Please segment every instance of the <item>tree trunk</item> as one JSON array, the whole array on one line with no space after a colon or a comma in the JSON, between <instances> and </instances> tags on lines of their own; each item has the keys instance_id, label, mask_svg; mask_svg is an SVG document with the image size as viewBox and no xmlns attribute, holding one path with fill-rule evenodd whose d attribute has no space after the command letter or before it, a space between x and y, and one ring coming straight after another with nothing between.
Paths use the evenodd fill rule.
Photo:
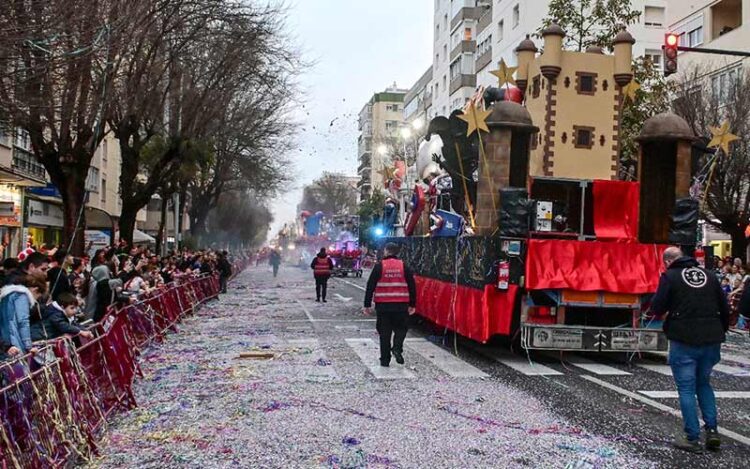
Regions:
<instances>
[{"instance_id":1,"label":"tree trunk","mask_svg":"<svg viewBox=\"0 0 750 469\"><path fill-rule=\"evenodd\" d=\"M747 254L748 240L745 235L745 227L738 227L729 232L732 242L732 258L739 258L743 260L743 264L747 262Z\"/></svg>"},{"instance_id":2,"label":"tree trunk","mask_svg":"<svg viewBox=\"0 0 750 469\"><path fill-rule=\"evenodd\" d=\"M120 233L120 239L125 240L131 247L133 243L133 236L136 225L136 220L138 212L141 208L131 199L129 200L123 200L119 223Z\"/></svg>"},{"instance_id":3,"label":"tree trunk","mask_svg":"<svg viewBox=\"0 0 750 469\"><path fill-rule=\"evenodd\" d=\"M86 175L81 175L77 168L73 168L60 180L54 180L52 181L59 190L63 201L63 246L69 249L70 254L79 257L84 254L85 244L85 229L86 225L85 202L85 185Z\"/></svg>"}]
</instances>

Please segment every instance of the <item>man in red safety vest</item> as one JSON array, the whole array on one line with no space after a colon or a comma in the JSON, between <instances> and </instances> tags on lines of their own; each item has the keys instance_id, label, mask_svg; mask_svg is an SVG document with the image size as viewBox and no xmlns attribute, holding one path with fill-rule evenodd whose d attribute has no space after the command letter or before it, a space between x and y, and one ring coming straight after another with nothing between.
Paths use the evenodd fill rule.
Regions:
<instances>
[{"instance_id":1,"label":"man in red safety vest","mask_svg":"<svg viewBox=\"0 0 750 469\"><path fill-rule=\"evenodd\" d=\"M327 287L327 283L332 273L333 267L333 262L327 254L325 248L321 248L316 257L312 259L311 267L313 270L316 287L316 302L320 302L322 297L322 302L326 302Z\"/></svg>"},{"instance_id":2,"label":"man in red safety vest","mask_svg":"<svg viewBox=\"0 0 750 469\"><path fill-rule=\"evenodd\" d=\"M403 261L397 258L399 247L396 243L388 243L384 250L384 257L381 262L375 265L368 280L364 303L364 314L371 315L371 305L374 298L377 317L376 327L380 337L380 365L388 368L392 354L398 364L404 364L403 351L403 345L407 332L408 316L415 314L416 298L416 287L413 273L405 266Z\"/></svg>"}]
</instances>

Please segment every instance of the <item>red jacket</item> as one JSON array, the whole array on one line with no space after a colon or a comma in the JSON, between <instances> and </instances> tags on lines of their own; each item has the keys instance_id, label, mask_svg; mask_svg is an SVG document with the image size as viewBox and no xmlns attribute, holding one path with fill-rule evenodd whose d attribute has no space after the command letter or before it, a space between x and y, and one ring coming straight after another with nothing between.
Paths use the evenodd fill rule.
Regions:
<instances>
[{"instance_id":1,"label":"red jacket","mask_svg":"<svg viewBox=\"0 0 750 469\"><path fill-rule=\"evenodd\" d=\"M314 276L319 277L330 276L332 272L332 260L328 257L322 257L316 256L312 263L312 267L314 272Z\"/></svg>"},{"instance_id":2,"label":"red jacket","mask_svg":"<svg viewBox=\"0 0 750 469\"><path fill-rule=\"evenodd\" d=\"M401 260L393 258L386 258L381 261L382 269L381 276L375 288L374 295L374 299L375 303L410 303L410 294L407 282L404 264Z\"/></svg>"}]
</instances>

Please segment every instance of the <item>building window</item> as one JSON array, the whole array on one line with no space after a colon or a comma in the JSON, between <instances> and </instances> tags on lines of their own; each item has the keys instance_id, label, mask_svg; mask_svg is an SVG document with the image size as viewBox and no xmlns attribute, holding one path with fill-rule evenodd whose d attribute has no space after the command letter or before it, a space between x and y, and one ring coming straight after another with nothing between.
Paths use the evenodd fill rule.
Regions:
<instances>
[{"instance_id":1,"label":"building window","mask_svg":"<svg viewBox=\"0 0 750 469\"><path fill-rule=\"evenodd\" d=\"M470 28L465 28L464 33L464 41L471 41L472 39L472 29Z\"/></svg>"},{"instance_id":2,"label":"building window","mask_svg":"<svg viewBox=\"0 0 750 469\"><path fill-rule=\"evenodd\" d=\"M517 27L519 25L520 21L520 8L518 4L516 4L513 8L512 12L513 28Z\"/></svg>"},{"instance_id":3,"label":"building window","mask_svg":"<svg viewBox=\"0 0 750 469\"><path fill-rule=\"evenodd\" d=\"M85 190L89 192L98 192L99 190L100 174L99 169L94 167L90 167L87 177L85 185Z\"/></svg>"},{"instance_id":4,"label":"building window","mask_svg":"<svg viewBox=\"0 0 750 469\"><path fill-rule=\"evenodd\" d=\"M443 21L443 27L447 32L448 28L448 15L446 14L444 14Z\"/></svg>"},{"instance_id":5,"label":"building window","mask_svg":"<svg viewBox=\"0 0 750 469\"><path fill-rule=\"evenodd\" d=\"M662 52L655 50L646 50L644 57L645 59L650 61L653 66L655 70L660 71L662 68Z\"/></svg>"},{"instance_id":6,"label":"building window","mask_svg":"<svg viewBox=\"0 0 750 469\"><path fill-rule=\"evenodd\" d=\"M741 73L739 68L728 69L711 77L711 88L713 99L720 104L726 104L727 100L732 99L736 93L733 89L737 83L737 76Z\"/></svg>"},{"instance_id":7,"label":"building window","mask_svg":"<svg viewBox=\"0 0 750 469\"><path fill-rule=\"evenodd\" d=\"M461 63L460 59L458 59L451 63L449 71L451 80L453 80L458 77L461 73Z\"/></svg>"},{"instance_id":8,"label":"building window","mask_svg":"<svg viewBox=\"0 0 750 469\"><path fill-rule=\"evenodd\" d=\"M397 104L389 104L387 105L386 106L386 111L393 112L399 112L399 105Z\"/></svg>"},{"instance_id":9,"label":"building window","mask_svg":"<svg viewBox=\"0 0 750 469\"><path fill-rule=\"evenodd\" d=\"M105 138L102 143L102 167L106 167L107 162L108 146L108 142Z\"/></svg>"},{"instance_id":10,"label":"building window","mask_svg":"<svg viewBox=\"0 0 750 469\"><path fill-rule=\"evenodd\" d=\"M435 28L435 40L436 42L439 40L440 34L440 26L438 23Z\"/></svg>"},{"instance_id":11,"label":"building window","mask_svg":"<svg viewBox=\"0 0 750 469\"><path fill-rule=\"evenodd\" d=\"M665 18L665 9L662 7L646 6L644 10L644 25L648 27L663 27Z\"/></svg>"},{"instance_id":12,"label":"building window","mask_svg":"<svg viewBox=\"0 0 750 469\"><path fill-rule=\"evenodd\" d=\"M106 204L107 195L106 194L106 174L103 174L102 177L101 188L102 186L100 201L101 199L101 204Z\"/></svg>"},{"instance_id":13,"label":"building window","mask_svg":"<svg viewBox=\"0 0 750 469\"><path fill-rule=\"evenodd\" d=\"M391 121L389 120L385 122L385 129L387 133L391 133L396 131L397 130L399 126L399 122L395 121Z\"/></svg>"},{"instance_id":14,"label":"building window","mask_svg":"<svg viewBox=\"0 0 750 469\"><path fill-rule=\"evenodd\" d=\"M594 142L594 137L593 133L595 129L592 127L578 126L574 126L574 144L575 148L579 148L592 149Z\"/></svg>"},{"instance_id":15,"label":"building window","mask_svg":"<svg viewBox=\"0 0 750 469\"><path fill-rule=\"evenodd\" d=\"M25 130L18 128L16 134L15 146L27 151L31 151L30 142L30 138L29 133Z\"/></svg>"},{"instance_id":16,"label":"building window","mask_svg":"<svg viewBox=\"0 0 750 469\"><path fill-rule=\"evenodd\" d=\"M593 73L585 72L576 72L576 89L578 94L585 95L594 95L596 91L596 82L597 74Z\"/></svg>"},{"instance_id":17,"label":"building window","mask_svg":"<svg viewBox=\"0 0 750 469\"><path fill-rule=\"evenodd\" d=\"M498 23L497 28L497 41L499 42L503 40L504 32L504 20L500 20Z\"/></svg>"},{"instance_id":18,"label":"building window","mask_svg":"<svg viewBox=\"0 0 750 469\"><path fill-rule=\"evenodd\" d=\"M446 61L448 57L448 55L447 44L444 44L443 47L443 60Z\"/></svg>"},{"instance_id":19,"label":"building window","mask_svg":"<svg viewBox=\"0 0 750 469\"><path fill-rule=\"evenodd\" d=\"M533 77L532 82L532 98L538 98L540 95L541 79L540 75L537 75Z\"/></svg>"},{"instance_id":20,"label":"building window","mask_svg":"<svg viewBox=\"0 0 750 469\"><path fill-rule=\"evenodd\" d=\"M445 75L443 75L442 79L442 83L443 89L446 89L447 91L447 76Z\"/></svg>"},{"instance_id":21,"label":"building window","mask_svg":"<svg viewBox=\"0 0 750 469\"><path fill-rule=\"evenodd\" d=\"M436 53L435 60L436 64L440 63L439 62L439 53L440 52Z\"/></svg>"},{"instance_id":22,"label":"building window","mask_svg":"<svg viewBox=\"0 0 750 469\"><path fill-rule=\"evenodd\" d=\"M703 43L703 27L701 26L688 32L688 47L694 47Z\"/></svg>"}]
</instances>

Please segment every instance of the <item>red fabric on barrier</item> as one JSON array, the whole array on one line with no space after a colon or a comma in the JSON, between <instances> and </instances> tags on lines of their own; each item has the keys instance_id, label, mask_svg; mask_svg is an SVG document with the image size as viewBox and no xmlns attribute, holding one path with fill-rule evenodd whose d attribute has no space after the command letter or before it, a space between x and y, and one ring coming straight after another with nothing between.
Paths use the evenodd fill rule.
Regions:
<instances>
[{"instance_id":1,"label":"red fabric on barrier","mask_svg":"<svg viewBox=\"0 0 750 469\"><path fill-rule=\"evenodd\" d=\"M639 217L639 183L635 182L600 180L595 180L593 184L593 202L594 230L598 239L605 241L622 241L633 242L637 241Z\"/></svg>"},{"instance_id":2,"label":"red fabric on barrier","mask_svg":"<svg viewBox=\"0 0 750 469\"><path fill-rule=\"evenodd\" d=\"M556 240L533 239L529 241L526 268L527 290L552 289L568 289L580 291L603 291L619 293L639 294L652 293L656 291L662 267L661 257L667 246L662 245L612 242Z\"/></svg>"},{"instance_id":3,"label":"red fabric on barrier","mask_svg":"<svg viewBox=\"0 0 750 469\"><path fill-rule=\"evenodd\" d=\"M508 291L499 291L492 285L488 285L482 290L420 276L415 276L417 288L417 309L418 313L440 326L450 329L464 336L483 343L487 342L492 335L506 335L510 334L513 309L518 289L517 285L511 285ZM455 319L452 312L455 311ZM455 291L455 301L453 297Z\"/></svg>"}]
</instances>

